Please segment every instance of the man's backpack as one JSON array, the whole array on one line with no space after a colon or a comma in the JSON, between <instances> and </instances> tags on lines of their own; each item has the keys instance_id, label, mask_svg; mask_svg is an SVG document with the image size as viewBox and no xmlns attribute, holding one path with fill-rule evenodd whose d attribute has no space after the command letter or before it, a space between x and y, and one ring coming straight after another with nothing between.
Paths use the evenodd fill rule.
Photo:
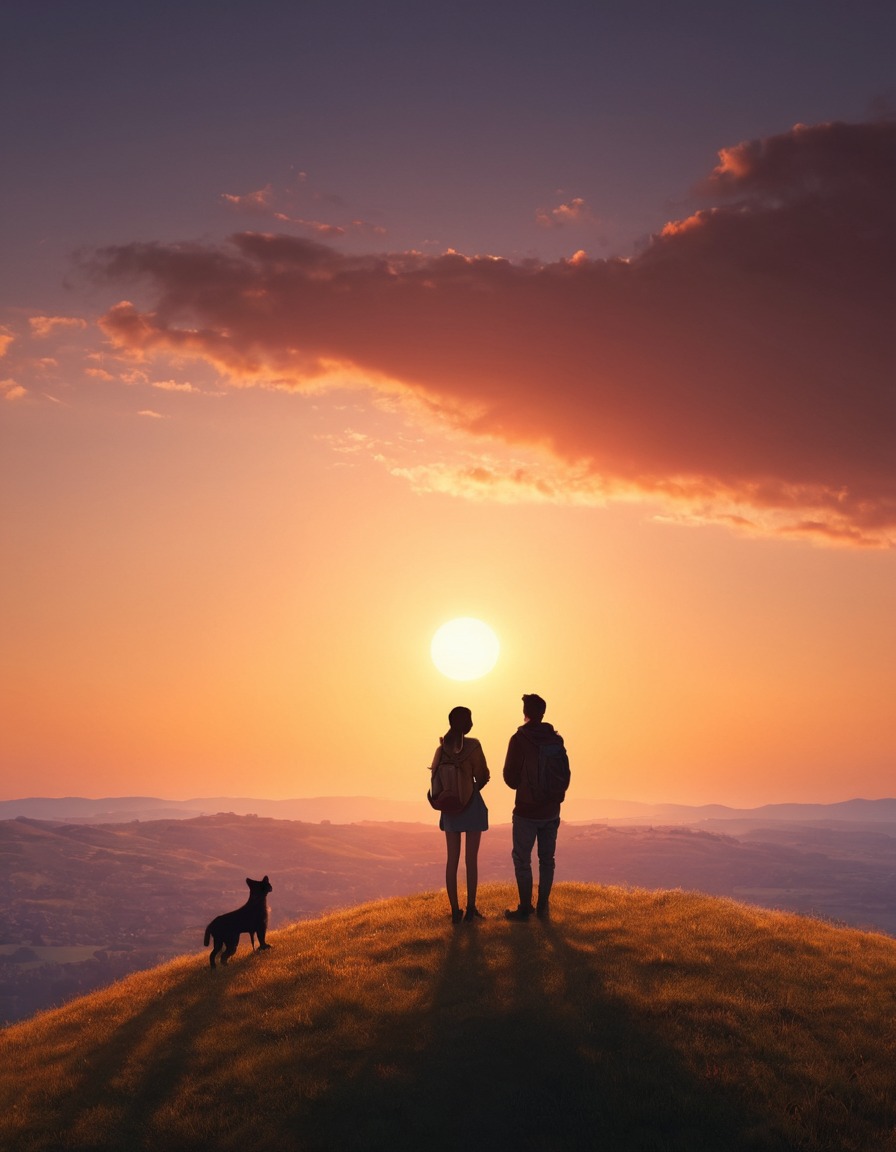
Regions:
<instances>
[{"instance_id":1,"label":"man's backpack","mask_svg":"<svg viewBox=\"0 0 896 1152\"><path fill-rule=\"evenodd\" d=\"M542 742L538 746L538 762L532 789L534 799L537 803L562 802L569 786L571 776L568 756L565 747L561 741Z\"/></svg>"},{"instance_id":2,"label":"man's backpack","mask_svg":"<svg viewBox=\"0 0 896 1152\"><path fill-rule=\"evenodd\" d=\"M432 769L431 786L426 798L434 809L449 815L460 813L466 808L472 798L473 792L469 785L469 780L466 774L462 772L457 763L443 752L438 758Z\"/></svg>"}]
</instances>

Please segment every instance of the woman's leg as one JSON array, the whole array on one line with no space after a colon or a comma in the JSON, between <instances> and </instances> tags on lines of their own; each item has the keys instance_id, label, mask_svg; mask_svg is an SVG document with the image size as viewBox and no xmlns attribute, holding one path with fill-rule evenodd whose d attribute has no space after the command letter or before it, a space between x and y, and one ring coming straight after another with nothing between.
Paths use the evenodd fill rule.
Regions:
<instances>
[{"instance_id":1,"label":"woman's leg","mask_svg":"<svg viewBox=\"0 0 896 1152\"><path fill-rule=\"evenodd\" d=\"M457 873L459 863L461 843L461 834L457 832L445 831L447 850L446 872L445 876L447 893L453 914L458 911Z\"/></svg>"},{"instance_id":2,"label":"woman's leg","mask_svg":"<svg viewBox=\"0 0 896 1152\"><path fill-rule=\"evenodd\" d=\"M467 909L475 908L478 885L478 854L481 837L481 831L468 831L466 834L465 855L466 884L467 888Z\"/></svg>"}]
</instances>

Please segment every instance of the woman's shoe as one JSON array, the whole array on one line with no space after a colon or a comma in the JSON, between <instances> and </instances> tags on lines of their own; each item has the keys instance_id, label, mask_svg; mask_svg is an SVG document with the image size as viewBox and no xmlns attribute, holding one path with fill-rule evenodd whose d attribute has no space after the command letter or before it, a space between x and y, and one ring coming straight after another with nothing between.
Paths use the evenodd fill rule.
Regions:
<instances>
[{"instance_id":1,"label":"woman's shoe","mask_svg":"<svg viewBox=\"0 0 896 1152\"><path fill-rule=\"evenodd\" d=\"M459 923L463 920L464 916L463 911L459 908L452 910L451 917L453 923Z\"/></svg>"},{"instance_id":2,"label":"woman's shoe","mask_svg":"<svg viewBox=\"0 0 896 1152\"><path fill-rule=\"evenodd\" d=\"M484 919L483 915L475 906L467 907L464 917L465 922L471 922L477 919Z\"/></svg>"}]
</instances>

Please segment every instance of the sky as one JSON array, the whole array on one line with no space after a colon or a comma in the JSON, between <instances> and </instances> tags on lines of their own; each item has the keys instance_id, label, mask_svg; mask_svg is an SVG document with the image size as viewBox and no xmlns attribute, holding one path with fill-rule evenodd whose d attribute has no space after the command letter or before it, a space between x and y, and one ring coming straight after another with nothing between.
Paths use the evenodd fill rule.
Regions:
<instances>
[{"instance_id":1,"label":"sky","mask_svg":"<svg viewBox=\"0 0 896 1152\"><path fill-rule=\"evenodd\" d=\"M498 774L526 692L539 692L569 748L576 796L739 805L893 796L896 738L892 690L896 644L896 381L893 332L896 255L896 14L888 2L446 2L68 3L12 0L0 19L0 268L0 795L269 796L367 795L419 800L450 707L468 705L491 768ZM434 631L458 615L484 620L502 644L496 668L476 681L452 682L429 659ZM490 792L493 820L508 817L512 796L500 784Z\"/></svg>"}]
</instances>

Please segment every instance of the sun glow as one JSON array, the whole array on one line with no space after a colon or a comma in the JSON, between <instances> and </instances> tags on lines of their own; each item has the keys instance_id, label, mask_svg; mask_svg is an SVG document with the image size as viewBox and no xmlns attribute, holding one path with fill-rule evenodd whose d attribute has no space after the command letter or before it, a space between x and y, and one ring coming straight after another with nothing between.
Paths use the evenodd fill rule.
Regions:
<instances>
[{"instance_id":1,"label":"sun glow","mask_svg":"<svg viewBox=\"0 0 896 1152\"><path fill-rule=\"evenodd\" d=\"M493 630L480 620L468 617L460 617L447 622L438 629L431 642L431 657L436 668L446 677L461 681L473 680L485 675L493 669L498 659L500 648L499 640Z\"/></svg>"}]
</instances>

